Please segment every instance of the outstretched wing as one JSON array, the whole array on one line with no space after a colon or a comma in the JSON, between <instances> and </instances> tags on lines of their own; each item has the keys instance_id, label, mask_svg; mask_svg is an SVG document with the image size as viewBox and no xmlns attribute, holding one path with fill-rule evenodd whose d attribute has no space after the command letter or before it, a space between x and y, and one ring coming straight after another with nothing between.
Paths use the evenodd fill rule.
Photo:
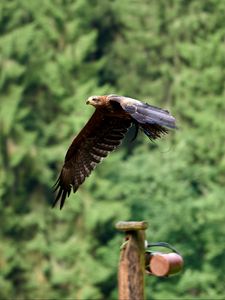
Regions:
<instances>
[{"instance_id":1,"label":"outstretched wing","mask_svg":"<svg viewBox=\"0 0 225 300\"><path fill-rule=\"evenodd\" d=\"M75 192L78 188L90 174L99 162L108 155L108 153L112 151L119 146L120 143L131 124L131 120L112 117L114 116L107 116L103 113L96 110L88 122L78 135L73 141L67 152L64 164L58 179L55 185L55 191L58 191L53 206L60 200L60 209L63 207L66 197L70 195L71 189Z\"/></svg>"},{"instance_id":2,"label":"outstretched wing","mask_svg":"<svg viewBox=\"0 0 225 300\"><path fill-rule=\"evenodd\" d=\"M168 111L148 104L132 98L114 95L109 95L108 98L109 101L119 103L123 110L131 116L140 126L146 135L151 139L155 139L161 136L162 134L167 133L168 129L172 129L176 128L175 119Z\"/></svg>"}]
</instances>

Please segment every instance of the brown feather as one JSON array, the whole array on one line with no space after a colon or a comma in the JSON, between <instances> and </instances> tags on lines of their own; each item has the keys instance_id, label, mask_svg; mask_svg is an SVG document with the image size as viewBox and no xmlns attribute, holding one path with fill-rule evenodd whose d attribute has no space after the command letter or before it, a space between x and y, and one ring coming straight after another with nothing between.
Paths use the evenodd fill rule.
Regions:
<instances>
[{"instance_id":1,"label":"brown feather","mask_svg":"<svg viewBox=\"0 0 225 300\"><path fill-rule=\"evenodd\" d=\"M78 188L90 174L97 164L112 151L117 148L131 124L131 119L124 119L111 116L106 117L100 110L96 110L86 125L73 141L67 152L63 168L57 181L55 189L58 193L53 205L54 207L59 200L60 202L60 210L63 206L66 198L70 193L72 188L75 193Z\"/></svg>"},{"instance_id":2,"label":"brown feather","mask_svg":"<svg viewBox=\"0 0 225 300\"><path fill-rule=\"evenodd\" d=\"M140 127L141 128L143 129L144 133L148 136L150 140L154 140L161 137L164 134L168 133L168 130L165 128L157 124L141 124Z\"/></svg>"}]
</instances>

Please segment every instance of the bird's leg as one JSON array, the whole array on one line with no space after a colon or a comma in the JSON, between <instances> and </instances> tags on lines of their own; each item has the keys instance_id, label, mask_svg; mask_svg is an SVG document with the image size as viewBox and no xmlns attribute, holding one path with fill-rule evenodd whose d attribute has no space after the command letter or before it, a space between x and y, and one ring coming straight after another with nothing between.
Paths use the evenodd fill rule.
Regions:
<instances>
[{"instance_id":1,"label":"bird's leg","mask_svg":"<svg viewBox=\"0 0 225 300\"><path fill-rule=\"evenodd\" d=\"M132 143L136 138L138 134L139 126L140 125L136 122L134 122L135 130L134 136L131 141Z\"/></svg>"}]
</instances>

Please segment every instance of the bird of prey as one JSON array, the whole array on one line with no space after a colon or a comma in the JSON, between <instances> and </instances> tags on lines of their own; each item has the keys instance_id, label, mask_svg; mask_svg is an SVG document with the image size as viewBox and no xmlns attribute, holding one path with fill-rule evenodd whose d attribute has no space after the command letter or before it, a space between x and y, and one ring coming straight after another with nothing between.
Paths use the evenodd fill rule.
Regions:
<instances>
[{"instance_id":1,"label":"bird of prey","mask_svg":"<svg viewBox=\"0 0 225 300\"><path fill-rule=\"evenodd\" d=\"M64 164L60 174L55 184L55 191L58 192L52 207L59 201L60 203L60 209L63 207L66 197L70 195L72 188L74 193L95 168L97 164L101 162L108 154L119 146L123 138L129 127L133 124L135 125L137 134L139 128L152 140L159 138L162 134L167 133L168 129L176 128L175 119L168 111L131 98L117 95L106 95L102 96L92 96L87 99L86 104L90 104L95 107L95 111L85 126L74 139L66 154Z\"/></svg>"}]
</instances>

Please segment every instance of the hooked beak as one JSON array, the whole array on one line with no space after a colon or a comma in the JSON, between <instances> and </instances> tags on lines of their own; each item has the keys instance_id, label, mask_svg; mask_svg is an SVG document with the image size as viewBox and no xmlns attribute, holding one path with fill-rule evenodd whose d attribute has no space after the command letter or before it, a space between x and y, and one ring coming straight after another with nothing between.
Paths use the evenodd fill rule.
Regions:
<instances>
[{"instance_id":1,"label":"hooked beak","mask_svg":"<svg viewBox=\"0 0 225 300\"><path fill-rule=\"evenodd\" d=\"M89 105L90 104L92 99L91 98L90 96L86 101L86 104Z\"/></svg>"}]
</instances>

